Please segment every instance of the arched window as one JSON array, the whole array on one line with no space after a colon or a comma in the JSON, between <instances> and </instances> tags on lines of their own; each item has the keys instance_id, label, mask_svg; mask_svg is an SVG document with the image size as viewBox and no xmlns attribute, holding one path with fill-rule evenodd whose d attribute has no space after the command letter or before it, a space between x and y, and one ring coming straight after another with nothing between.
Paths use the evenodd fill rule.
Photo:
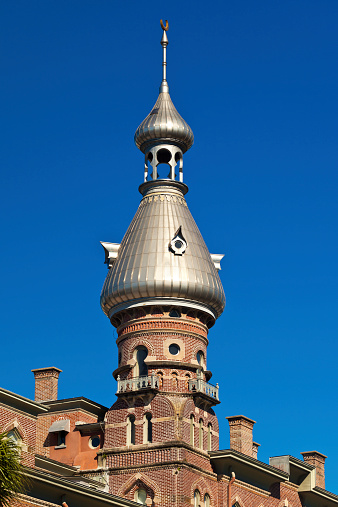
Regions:
<instances>
[{"instance_id":1,"label":"arched window","mask_svg":"<svg viewBox=\"0 0 338 507\"><path fill-rule=\"evenodd\" d=\"M211 451L212 449L212 426L210 422L208 425L208 451Z\"/></svg>"},{"instance_id":2,"label":"arched window","mask_svg":"<svg viewBox=\"0 0 338 507\"><path fill-rule=\"evenodd\" d=\"M178 374L177 372L173 372L171 373L172 379L172 387L175 391L178 387Z\"/></svg>"},{"instance_id":3,"label":"arched window","mask_svg":"<svg viewBox=\"0 0 338 507\"><path fill-rule=\"evenodd\" d=\"M199 421L199 448L203 449L203 421L201 418Z\"/></svg>"},{"instance_id":4,"label":"arched window","mask_svg":"<svg viewBox=\"0 0 338 507\"><path fill-rule=\"evenodd\" d=\"M148 413L144 415L143 438L143 443L151 443L152 441L152 415L149 413Z\"/></svg>"},{"instance_id":5,"label":"arched window","mask_svg":"<svg viewBox=\"0 0 338 507\"><path fill-rule=\"evenodd\" d=\"M206 493L204 497L204 507L210 507L210 498L209 494Z\"/></svg>"},{"instance_id":6,"label":"arched window","mask_svg":"<svg viewBox=\"0 0 338 507\"><path fill-rule=\"evenodd\" d=\"M148 349L144 346L140 346L135 349L135 353L134 356L136 360L135 370L135 377L147 376L148 374L148 369L146 363L145 365L145 360L148 354Z\"/></svg>"},{"instance_id":7,"label":"arched window","mask_svg":"<svg viewBox=\"0 0 338 507\"><path fill-rule=\"evenodd\" d=\"M205 363L204 359L204 355L203 351L199 350L196 355L196 360L197 358L198 364L202 367L204 367L204 363Z\"/></svg>"},{"instance_id":8,"label":"arched window","mask_svg":"<svg viewBox=\"0 0 338 507\"><path fill-rule=\"evenodd\" d=\"M14 429L7 432L7 438L13 441L18 447L21 445L22 441L22 439L19 433L16 429Z\"/></svg>"},{"instance_id":9,"label":"arched window","mask_svg":"<svg viewBox=\"0 0 338 507\"><path fill-rule=\"evenodd\" d=\"M194 446L194 433L195 419L193 413L190 417L190 445Z\"/></svg>"},{"instance_id":10,"label":"arched window","mask_svg":"<svg viewBox=\"0 0 338 507\"><path fill-rule=\"evenodd\" d=\"M199 507L200 505L200 494L199 490L195 490L194 493L194 507Z\"/></svg>"},{"instance_id":11,"label":"arched window","mask_svg":"<svg viewBox=\"0 0 338 507\"><path fill-rule=\"evenodd\" d=\"M16 446L19 454L23 450L27 450L27 446L23 444L23 440L22 437L17 428L13 428L7 432L7 438L11 440Z\"/></svg>"},{"instance_id":12,"label":"arched window","mask_svg":"<svg viewBox=\"0 0 338 507\"><path fill-rule=\"evenodd\" d=\"M159 388L162 389L163 387L163 372L160 371L155 374L158 376L159 380Z\"/></svg>"},{"instance_id":13,"label":"arched window","mask_svg":"<svg viewBox=\"0 0 338 507\"><path fill-rule=\"evenodd\" d=\"M146 490L142 488L139 488L136 492L135 498L136 502L142 505L144 505L146 504L147 494Z\"/></svg>"},{"instance_id":14,"label":"arched window","mask_svg":"<svg viewBox=\"0 0 338 507\"><path fill-rule=\"evenodd\" d=\"M135 416L133 415L129 415L127 421L127 445L135 445Z\"/></svg>"}]
</instances>

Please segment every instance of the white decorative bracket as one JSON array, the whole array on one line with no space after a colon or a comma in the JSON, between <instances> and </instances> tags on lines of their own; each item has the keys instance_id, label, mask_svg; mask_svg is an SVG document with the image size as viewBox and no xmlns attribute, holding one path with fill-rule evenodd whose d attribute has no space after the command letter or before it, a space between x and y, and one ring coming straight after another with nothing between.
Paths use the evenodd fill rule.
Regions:
<instances>
[{"instance_id":1,"label":"white decorative bracket","mask_svg":"<svg viewBox=\"0 0 338 507\"><path fill-rule=\"evenodd\" d=\"M105 253L105 265L106 263L109 270L113 265L117 258L120 245L116 243L100 242L104 249Z\"/></svg>"},{"instance_id":2,"label":"white decorative bracket","mask_svg":"<svg viewBox=\"0 0 338 507\"><path fill-rule=\"evenodd\" d=\"M211 258L217 270L221 270L221 266L220 263L224 256L224 254L210 254L211 256Z\"/></svg>"}]
</instances>

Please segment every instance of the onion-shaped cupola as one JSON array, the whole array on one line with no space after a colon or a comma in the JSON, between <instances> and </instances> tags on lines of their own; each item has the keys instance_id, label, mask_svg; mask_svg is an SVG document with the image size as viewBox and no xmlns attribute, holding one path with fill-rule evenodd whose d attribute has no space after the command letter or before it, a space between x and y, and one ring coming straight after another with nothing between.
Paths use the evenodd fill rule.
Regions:
<instances>
[{"instance_id":1,"label":"onion-shaped cupola","mask_svg":"<svg viewBox=\"0 0 338 507\"><path fill-rule=\"evenodd\" d=\"M191 129L179 114L172 103L166 78L166 55L168 22L165 26L160 22L164 32L161 42L163 49L163 78L158 99L153 109L135 132L135 144L145 155L145 166L144 181L139 188L142 198L140 205L121 243L102 243L105 250L106 260L109 270L101 294L101 308L115 326L115 315L127 309L154 305L169 305L203 312L211 326L223 311L225 304L225 296L218 272L223 255L210 254L201 234L188 208L185 198L188 188L183 181L183 154L193 145L193 134ZM178 165L179 177L175 174Z\"/></svg>"},{"instance_id":2,"label":"onion-shaped cupola","mask_svg":"<svg viewBox=\"0 0 338 507\"><path fill-rule=\"evenodd\" d=\"M169 92L169 88L166 77L166 50L168 43L167 33L168 27L167 20L165 27L161 20L163 31L161 42L163 50L163 76L158 98L154 106L149 114L137 128L134 138L136 146L145 154L145 167L144 182L150 178L154 180L167 177L172 180L176 180L175 169L178 164L179 171L179 181L183 182L183 154L190 149L194 142L194 138L192 130L185 120L181 116L176 109L171 99ZM170 168L169 175L159 175L157 167L161 164L168 164Z\"/></svg>"}]
</instances>

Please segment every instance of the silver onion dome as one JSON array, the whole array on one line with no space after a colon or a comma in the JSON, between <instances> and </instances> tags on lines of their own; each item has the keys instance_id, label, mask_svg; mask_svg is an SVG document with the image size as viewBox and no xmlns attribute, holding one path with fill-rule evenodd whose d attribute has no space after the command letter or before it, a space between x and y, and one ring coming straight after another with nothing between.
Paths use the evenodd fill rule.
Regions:
<instances>
[{"instance_id":1,"label":"silver onion dome","mask_svg":"<svg viewBox=\"0 0 338 507\"><path fill-rule=\"evenodd\" d=\"M215 265L217 256L213 259L189 210L184 195L188 188L183 183L165 180L141 184L140 190L144 196L134 217L120 245L115 245L114 257L101 293L101 308L109 318L123 309L154 304L167 304L197 309L211 315L213 322L222 314L225 304L225 297L222 285ZM109 247L107 243L103 245L107 252Z\"/></svg>"},{"instance_id":2,"label":"silver onion dome","mask_svg":"<svg viewBox=\"0 0 338 507\"><path fill-rule=\"evenodd\" d=\"M166 49L168 42L166 32L167 28L164 28L161 44L163 48L163 78L161 83L159 96L154 106L149 114L138 127L135 133L134 140L137 147L145 154L152 146L160 143L173 144L177 145L184 153L192 147L194 140L192 129L177 111L170 97L168 84L166 78Z\"/></svg>"},{"instance_id":3,"label":"silver onion dome","mask_svg":"<svg viewBox=\"0 0 338 507\"><path fill-rule=\"evenodd\" d=\"M147 117L143 121L137 129L134 138L136 146L145 154L148 148L158 143L172 143L178 145L184 154L193 145L194 139L193 133L190 127L177 111L172 101L168 91L162 91L160 94L153 108Z\"/></svg>"}]
</instances>

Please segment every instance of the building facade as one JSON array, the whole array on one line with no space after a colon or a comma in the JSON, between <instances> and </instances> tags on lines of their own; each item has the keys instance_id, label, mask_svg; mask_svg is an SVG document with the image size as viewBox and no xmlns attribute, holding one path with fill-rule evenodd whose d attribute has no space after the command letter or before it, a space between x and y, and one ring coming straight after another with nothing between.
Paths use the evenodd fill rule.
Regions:
<instances>
[{"instance_id":1,"label":"building facade","mask_svg":"<svg viewBox=\"0 0 338 507\"><path fill-rule=\"evenodd\" d=\"M171 102L166 75L167 26L162 23L163 76L157 101L149 114L136 130L135 143L144 156L144 180L138 189L142 195L139 207L121 243L102 242L108 271L101 295L101 308L117 331L118 368L113 372L117 385L116 400L109 409L85 398L57 399L58 381L61 370L54 367L35 369L35 401L29 400L4 389L0 389L0 426L20 447L27 474L31 480L30 490L15 501L17 505L62 505L70 507L99 504L160 506L167 507L232 507L329 507L338 504L338 496L325 491L324 455L316 451L302 453L303 460L290 456L272 457L268 465L257 459L258 445L253 439L254 421L242 415L229 417L230 435L229 449L219 450L219 425L214 409L220 402L219 385L209 383L212 376L207 360L208 333L225 308L225 297L219 274L222 255L210 253L190 212L185 197L189 189L183 180L183 157L193 144L193 132Z\"/></svg>"}]
</instances>

